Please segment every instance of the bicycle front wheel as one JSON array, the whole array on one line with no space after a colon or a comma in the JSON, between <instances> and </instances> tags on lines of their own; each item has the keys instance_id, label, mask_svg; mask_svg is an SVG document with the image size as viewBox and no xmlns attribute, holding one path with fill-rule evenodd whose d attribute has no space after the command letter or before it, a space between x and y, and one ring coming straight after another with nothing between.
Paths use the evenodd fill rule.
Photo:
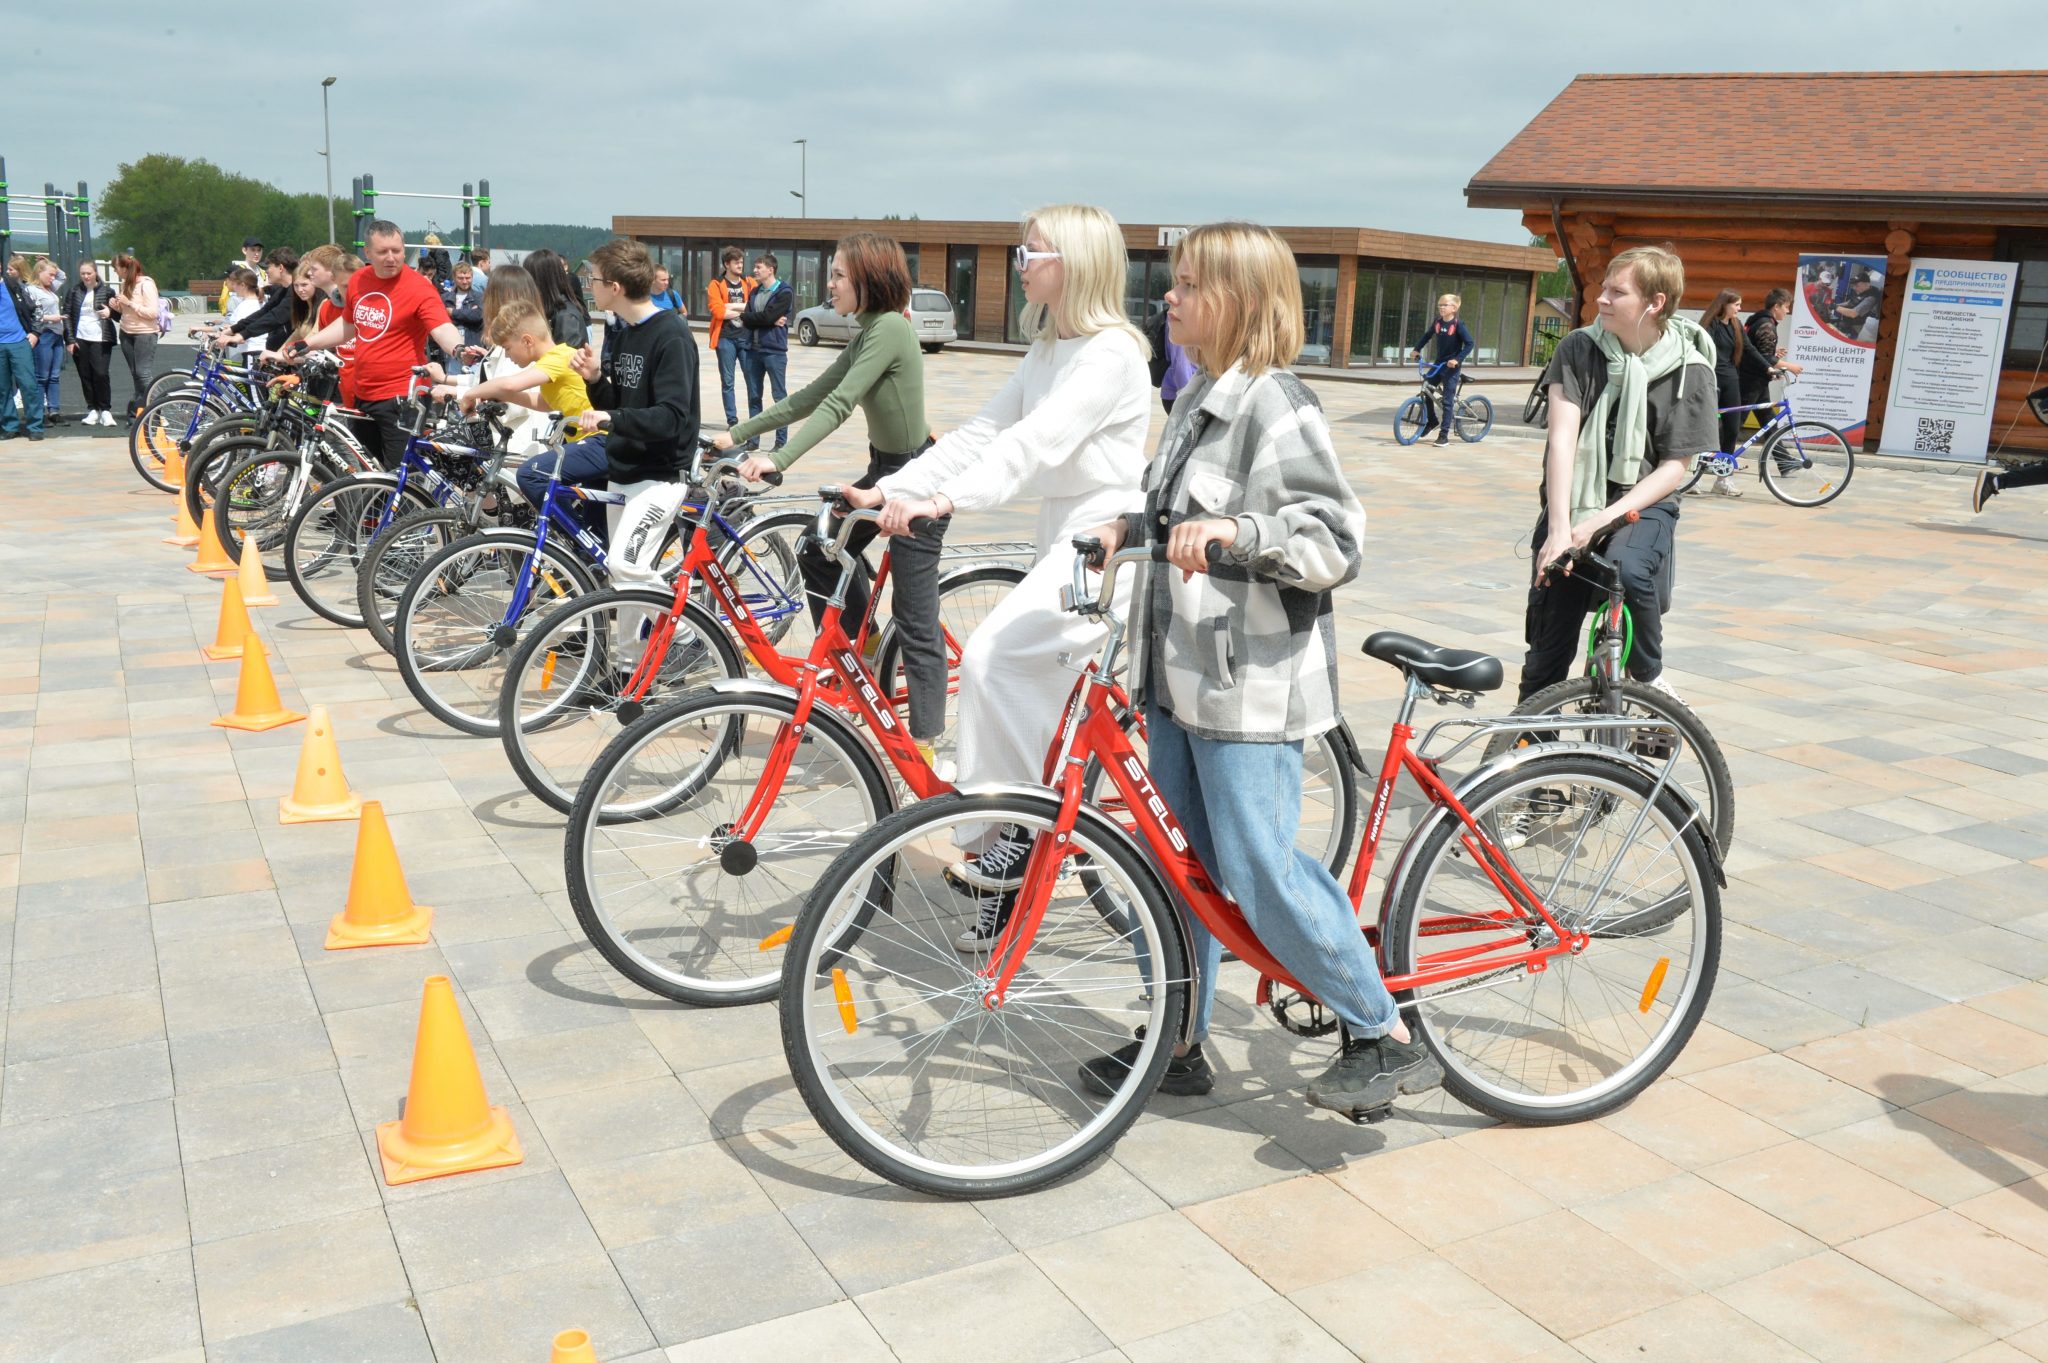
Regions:
<instances>
[{"instance_id":1,"label":"bicycle front wheel","mask_svg":"<svg viewBox=\"0 0 2048 1363\"><path fill-rule=\"evenodd\" d=\"M1532 386L1522 409L1522 420L1524 424L1541 429L1547 427L1547 413L1548 399L1547 386L1542 376Z\"/></svg>"},{"instance_id":2,"label":"bicycle front wheel","mask_svg":"<svg viewBox=\"0 0 2048 1363\"><path fill-rule=\"evenodd\" d=\"M320 468L298 450L276 449L257 454L230 467L223 476L214 503L214 531L224 553L239 560L243 542L253 537L265 559L281 551L290 523L311 492L334 476L333 470ZM286 568L265 563L266 577L279 581L289 576Z\"/></svg>"},{"instance_id":3,"label":"bicycle front wheel","mask_svg":"<svg viewBox=\"0 0 2048 1363\"><path fill-rule=\"evenodd\" d=\"M1671 724L1683 741L1672 778L1701 813L1716 846L1724 856L1731 847L1735 818L1735 791L1727 761L1714 736L1695 711L1665 691L1628 679L1606 684L1591 676L1574 677L1534 694L1515 708L1514 715L1562 717L1612 715L1653 719ZM1573 730L1568 722L1560 728L1496 734L1489 742L1484 760L1491 763L1513 747L1556 740L1623 746L1656 765L1671 757L1672 740L1669 734L1606 730Z\"/></svg>"},{"instance_id":4,"label":"bicycle front wheel","mask_svg":"<svg viewBox=\"0 0 2048 1363\"><path fill-rule=\"evenodd\" d=\"M955 940L975 927L979 905L947 885L942 874L974 831L1008 823L1031 835L1052 829L1059 805L1049 793L941 797L918 802L883 821L834 860L799 915L783 966L782 1037L791 1073L812 1114L844 1152L882 1177L931 1195L960 1198L1014 1195L1056 1182L1101 1158L1139 1115L1170 1057L1187 1002L1188 982L1180 935L1156 873L1128 844L1090 817L1076 825L1067 850L1090 870L1057 877L1030 950L1000 1003L989 1001L990 956L960 953ZM1136 1045L1129 1068L1105 1067L1091 1084L1080 1065L1128 1044Z\"/></svg>"},{"instance_id":5,"label":"bicycle front wheel","mask_svg":"<svg viewBox=\"0 0 2048 1363\"><path fill-rule=\"evenodd\" d=\"M1855 453L1848 439L1837 429L1819 421L1799 420L1771 440L1765 448L1761 464L1762 478L1773 495L1789 505L1811 508L1826 504L1845 490L1854 472Z\"/></svg>"},{"instance_id":6,"label":"bicycle front wheel","mask_svg":"<svg viewBox=\"0 0 2048 1363\"><path fill-rule=\"evenodd\" d=\"M395 656L406 687L430 714L462 732L489 737L497 732L499 704L509 660L523 630L560 602L595 590L590 572L579 560L550 543L540 550L532 532L496 531L459 540L428 560L408 585L398 607Z\"/></svg>"},{"instance_id":7,"label":"bicycle front wheel","mask_svg":"<svg viewBox=\"0 0 2048 1363\"><path fill-rule=\"evenodd\" d=\"M1490 432L1494 417L1493 405L1488 397L1478 394L1459 398L1454 426L1459 438L1469 443L1479 441Z\"/></svg>"},{"instance_id":8,"label":"bicycle front wheel","mask_svg":"<svg viewBox=\"0 0 2048 1363\"><path fill-rule=\"evenodd\" d=\"M527 789L549 807L567 814L590 767L621 731L644 715L718 679L742 677L744 668L736 648L718 622L692 600L677 616L647 692L635 702L621 696L656 629L673 611L674 592L647 588L613 588L568 601L537 622L512 656L500 700L498 732L511 765Z\"/></svg>"},{"instance_id":9,"label":"bicycle front wheel","mask_svg":"<svg viewBox=\"0 0 2048 1363\"><path fill-rule=\"evenodd\" d=\"M131 462L145 482L161 491L179 492L180 486L167 476L167 464L183 440L188 440L201 424L220 413L201 397L199 391L174 388L170 393L144 407L127 432L127 444Z\"/></svg>"},{"instance_id":10,"label":"bicycle front wheel","mask_svg":"<svg viewBox=\"0 0 2048 1363\"><path fill-rule=\"evenodd\" d=\"M734 587L770 643L795 657L806 653L812 638L805 589L798 561L798 545L815 523L815 516L799 511L783 511L753 517L737 528L737 535L718 547L718 558ZM713 603L700 583L693 588L698 600L709 608Z\"/></svg>"},{"instance_id":11,"label":"bicycle front wheel","mask_svg":"<svg viewBox=\"0 0 2048 1363\"><path fill-rule=\"evenodd\" d=\"M862 743L834 724L814 721L800 736L792 728L797 696L788 692L735 694L701 691L628 727L598 759L577 792L565 837L565 877L579 922L594 945L629 980L662 997L703 1006L742 1004L772 998L780 987L782 940L812 887L843 850L892 808L892 791L877 761ZM761 812L751 837L738 836L750 806Z\"/></svg>"},{"instance_id":12,"label":"bicycle front wheel","mask_svg":"<svg viewBox=\"0 0 2048 1363\"><path fill-rule=\"evenodd\" d=\"M282 552L285 573L295 593L316 615L345 627L357 628L364 624L358 608L357 571L367 544L380 525L404 510L431 506L426 496L410 486L400 495L394 474L355 474L330 482L310 496L287 527Z\"/></svg>"},{"instance_id":13,"label":"bicycle front wheel","mask_svg":"<svg viewBox=\"0 0 2048 1363\"><path fill-rule=\"evenodd\" d=\"M1398 409L1394 421L1394 433L1398 443L1404 446L1413 445L1422 435L1429 425L1432 409L1430 402L1418 395L1406 399Z\"/></svg>"},{"instance_id":14,"label":"bicycle front wheel","mask_svg":"<svg viewBox=\"0 0 2048 1363\"><path fill-rule=\"evenodd\" d=\"M1436 824L1421 847L1389 918L1385 945L1390 974L1402 977L1449 968L1459 974L1399 994L1445 1072L1445 1088L1460 1101L1503 1120L1543 1126L1591 1119L1620 1107L1653 1082L1682 1050L1705 1010L1717 969L1720 938L1719 890L1710 851L1685 807L1639 771L1592 753L1540 757L1481 781L1465 800L1476 822L1507 857L1565 934L1584 935L1582 948L1552 957L1540 971L1515 962L1486 969L1483 963L1556 943L1556 934L1528 905L1510 901L1471 851L1469 830L1455 819Z\"/></svg>"}]
</instances>

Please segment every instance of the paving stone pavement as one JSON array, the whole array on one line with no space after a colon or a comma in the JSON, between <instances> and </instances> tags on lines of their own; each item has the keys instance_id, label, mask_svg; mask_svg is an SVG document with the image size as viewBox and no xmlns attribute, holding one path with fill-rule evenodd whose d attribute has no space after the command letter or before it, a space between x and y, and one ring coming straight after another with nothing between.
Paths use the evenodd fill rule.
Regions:
<instances>
[{"instance_id":1,"label":"paving stone pavement","mask_svg":"<svg viewBox=\"0 0 2048 1363\"><path fill-rule=\"evenodd\" d=\"M277 826L302 730L231 735L206 723L232 703L235 667L200 662L219 594L164 545L169 503L139 485L113 436L67 428L45 443L0 446L0 564L13 584L0 625L0 1360L505 1360L543 1357L555 1330L588 1328L604 1360L1257 1359L2048 1360L2048 660L2047 522L2024 492L1970 517L1962 478L1872 467L1829 509L1692 498L1684 511L1672 672L1724 745L1741 789L1722 972L1707 1022L1668 1078L1604 1121L1550 1130L1503 1129L1437 1094L1367 1128L1307 1109L1298 1091L1327 1055L1252 1013L1247 979L1225 981L1209 1100L1159 1100L1106 1163L1059 1189L979 1206L921 1201L858 1172L812 1126L783 1069L772 1008L694 1012L636 993L582 943L563 890L558 820L520 791L495 742L454 736L419 711L375 645L286 603L259 616L287 704L329 706L354 785L383 799L416 897L437 908L432 945L328 955L320 935L346 893L353 825ZM1537 442L1505 427L1474 447L1400 449L1387 436L1398 389L1317 383L1371 520L1366 573L1340 596L1347 711L1369 747L1390 718L1396 677L1354 650L1377 627L1517 656ZM492 1099L508 1106L528 1154L522 1166L395 1188L381 1185L370 1129L399 1112L422 977L452 974ZM928 364L934 425L965 419L1015 361L948 352ZM846 477L863 442L844 431L799 469L799 482ZM1011 536L1027 521L1012 513L955 532ZM798 350L791 383L816 374L834 352Z\"/></svg>"}]
</instances>

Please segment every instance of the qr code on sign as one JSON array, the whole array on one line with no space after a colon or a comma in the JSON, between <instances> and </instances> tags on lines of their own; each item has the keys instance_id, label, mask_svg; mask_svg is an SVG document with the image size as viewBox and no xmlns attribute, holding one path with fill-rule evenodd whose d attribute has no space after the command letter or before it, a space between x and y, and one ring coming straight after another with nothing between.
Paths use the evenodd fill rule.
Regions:
<instances>
[{"instance_id":1,"label":"qr code on sign","mask_svg":"<svg viewBox=\"0 0 2048 1363\"><path fill-rule=\"evenodd\" d=\"M1955 427L1954 419L1918 418L1914 450L1921 452L1951 454Z\"/></svg>"}]
</instances>

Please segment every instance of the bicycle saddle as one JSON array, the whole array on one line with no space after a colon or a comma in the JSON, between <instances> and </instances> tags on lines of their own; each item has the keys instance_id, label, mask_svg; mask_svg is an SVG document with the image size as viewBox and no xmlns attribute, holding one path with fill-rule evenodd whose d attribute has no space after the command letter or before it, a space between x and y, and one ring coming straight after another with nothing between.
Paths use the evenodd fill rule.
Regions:
<instances>
[{"instance_id":1,"label":"bicycle saddle","mask_svg":"<svg viewBox=\"0 0 2048 1363\"><path fill-rule=\"evenodd\" d=\"M1379 631L1368 637L1361 648L1366 655L1394 666L1425 684L1461 691L1483 692L1500 688L1504 677L1503 665L1497 657L1475 651L1443 648L1399 632Z\"/></svg>"}]
</instances>

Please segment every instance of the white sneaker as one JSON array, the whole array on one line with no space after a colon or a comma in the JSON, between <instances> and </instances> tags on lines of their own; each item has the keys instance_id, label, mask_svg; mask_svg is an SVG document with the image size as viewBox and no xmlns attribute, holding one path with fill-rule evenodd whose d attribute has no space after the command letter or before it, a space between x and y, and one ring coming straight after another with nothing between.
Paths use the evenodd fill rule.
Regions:
<instances>
[{"instance_id":1,"label":"white sneaker","mask_svg":"<svg viewBox=\"0 0 2048 1363\"><path fill-rule=\"evenodd\" d=\"M1661 692L1682 705L1686 703L1669 681L1666 673L1660 672L1659 676L1643 684L1649 687Z\"/></svg>"},{"instance_id":2,"label":"white sneaker","mask_svg":"<svg viewBox=\"0 0 2048 1363\"><path fill-rule=\"evenodd\" d=\"M110 410L102 409L99 414L100 422L101 426L112 427L117 424L115 418Z\"/></svg>"},{"instance_id":3,"label":"white sneaker","mask_svg":"<svg viewBox=\"0 0 2048 1363\"><path fill-rule=\"evenodd\" d=\"M98 424L97 413L89 408L83 415L80 420L80 425L94 425Z\"/></svg>"}]
</instances>

